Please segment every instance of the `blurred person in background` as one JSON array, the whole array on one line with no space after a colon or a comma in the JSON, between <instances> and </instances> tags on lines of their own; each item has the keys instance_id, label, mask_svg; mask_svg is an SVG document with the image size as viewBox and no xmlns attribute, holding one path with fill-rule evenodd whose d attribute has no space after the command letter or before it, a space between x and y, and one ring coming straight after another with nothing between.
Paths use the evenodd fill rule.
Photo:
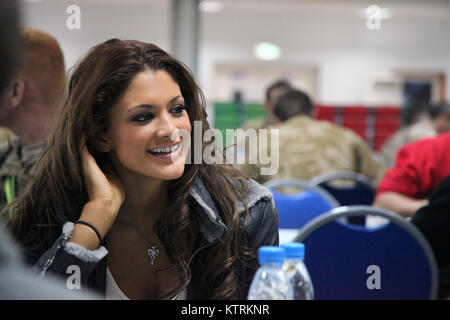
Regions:
<instances>
[{"instance_id":1,"label":"blurred person in background","mask_svg":"<svg viewBox=\"0 0 450 320\"><path fill-rule=\"evenodd\" d=\"M428 103L418 102L410 107L405 118L405 126L392 135L384 144L381 150L381 153L387 166L390 167L394 164L397 153L400 148L407 143L428 137L432 137L436 135L450 130L450 105L446 103L442 103L430 106Z\"/></svg>"},{"instance_id":2,"label":"blurred person in background","mask_svg":"<svg viewBox=\"0 0 450 320\"><path fill-rule=\"evenodd\" d=\"M391 167L394 163L397 152L404 144L424 138L435 136L436 132L432 126L429 115L429 104L421 101L415 101L404 107L403 116L402 127L392 134L384 143L380 151L387 167Z\"/></svg>"},{"instance_id":3,"label":"blurred person in background","mask_svg":"<svg viewBox=\"0 0 450 320\"><path fill-rule=\"evenodd\" d=\"M4 143L4 141L7 141L13 139L15 136L13 132L12 131L5 127L0 127L0 144Z\"/></svg>"},{"instance_id":4,"label":"blurred person in background","mask_svg":"<svg viewBox=\"0 0 450 320\"><path fill-rule=\"evenodd\" d=\"M374 206L384 208L395 212L405 217L410 217L420 208L428 204L428 198L436 189L438 185L446 176L450 174L450 133L443 133L431 138L426 138L407 144L401 148L397 154L394 166L389 169L378 185L377 192L374 202Z\"/></svg>"},{"instance_id":5,"label":"blurred person in background","mask_svg":"<svg viewBox=\"0 0 450 320\"><path fill-rule=\"evenodd\" d=\"M439 134L450 131L450 104L445 102L435 105L433 105L430 110L430 116L433 124L433 128L434 128L437 134Z\"/></svg>"},{"instance_id":6,"label":"blurred person in background","mask_svg":"<svg viewBox=\"0 0 450 320\"><path fill-rule=\"evenodd\" d=\"M279 96L293 88L287 81L283 80L278 80L273 83L266 89L265 96L265 101L264 105L266 112L266 116L261 119L255 119L249 120L242 124L241 128L245 130L250 129L261 129L266 128L274 123L273 115L273 111L274 105Z\"/></svg>"},{"instance_id":7,"label":"blurred person in background","mask_svg":"<svg viewBox=\"0 0 450 320\"><path fill-rule=\"evenodd\" d=\"M19 30L22 46L18 67L12 79L8 84L0 101L0 125L4 126L13 132L15 137L10 136L0 143L0 210L22 192L32 176L37 162L42 152L45 139L54 127L58 117L65 87L65 66L63 54L57 40L52 36L40 30L31 28L25 28Z\"/></svg>"},{"instance_id":8,"label":"blurred person in background","mask_svg":"<svg viewBox=\"0 0 450 320\"><path fill-rule=\"evenodd\" d=\"M252 165L246 164L238 168L250 176L256 176L258 181L265 182L274 179L298 179L308 181L323 174L341 171L347 171L365 174L375 185L384 173L385 169L362 139L355 133L349 129L338 126L329 122L312 119L313 109L313 104L309 96L298 90L292 89L279 97L275 104L273 112L274 120L277 124L269 129L279 129L279 145L268 145L268 150L257 150L265 154L271 154L279 148L279 171L274 175L259 175L261 164Z\"/></svg>"}]
</instances>

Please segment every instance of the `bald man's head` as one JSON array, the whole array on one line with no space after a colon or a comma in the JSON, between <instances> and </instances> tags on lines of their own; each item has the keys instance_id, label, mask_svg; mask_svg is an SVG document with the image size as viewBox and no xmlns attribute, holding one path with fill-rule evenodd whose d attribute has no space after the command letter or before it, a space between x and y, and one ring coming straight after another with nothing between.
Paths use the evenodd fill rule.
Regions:
<instances>
[{"instance_id":1,"label":"bald man's head","mask_svg":"<svg viewBox=\"0 0 450 320\"><path fill-rule=\"evenodd\" d=\"M52 106L60 104L65 85L65 65L63 53L56 39L52 36L40 30L29 28L21 28L19 32L22 42L22 49L19 66L18 65L17 76L23 78L29 85L30 90L26 98L25 103L31 103L35 101Z\"/></svg>"},{"instance_id":2,"label":"bald man's head","mask_svg":"<svg viewBox=\"0 0 450 320\"><path fill-rule=\"evenodd\" d=\"M41 144L47 135L55 126L64 97L65 87L65 65L62 51L56 39L50 35L40 30L29 28L24 28L19 30L21 45L17 67L12 78L0 98L0 126L5 126L16 134L24 145L36 145Z\"/></svg>"}]
</instances>

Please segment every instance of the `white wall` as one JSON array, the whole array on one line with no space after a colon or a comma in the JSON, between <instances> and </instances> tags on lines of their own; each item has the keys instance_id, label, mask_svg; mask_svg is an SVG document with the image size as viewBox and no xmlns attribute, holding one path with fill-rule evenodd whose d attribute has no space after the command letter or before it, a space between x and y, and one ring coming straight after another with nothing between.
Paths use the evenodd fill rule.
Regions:
<instances>
[{"instance_id":1,"label":"white wall","mask_svg":"<svg viewBox=\"0 0 450 320\"><path fill-rule=\"evenodd\" d=\"M44 0L38 2L30 2L21 0L23 16L22 25L41 29L51 34L60 42L65 57L67 69L72 67L80 57L86 53L93 46L110 38L133 39L155 43L163 49L168 51L169 43L170 22L169 13L169 2L157 0ZM66 13L67 7L74 4L79 6L81 11L81 30L69 30L66 26L66 21L70 14Z\"/></svg>"},{"instance_id":2,"label":"white wall","mask_svg":"<svg viewBox=\"0 0 450 320\"><path fill-rule=\"evenodd\" d=\"M209 94L210 100L216 101L227 102L234 99L234 92L241 91L243 100L250 103L254 102L258 103L265 100L265 91L268 86L272 84L274 78L286 80L295 87L306 92L313 100L316 96L316 75L317 71L314 66L294 66L290 65L286 66L273 63L243 64L222 64L216 63L212 83L213 87Z\"/></svg>"},{"instance_id":3,"label":"white wall","mask_svg":"<svg viewBox=\"0 0 450 320\"><path fill-rule=\"evenodd\" d=\"M201 55L202 66L200 78L206 92L211 89L211 73L216 62L235 61L252 61L252 46L258 41L271 41L279 45L282 51L282 61L287 64L300 64L315 65L319 68L318 90L316 99L323 103L350 104L371 102L369 83L380 74L385 74L397 69L403 69L425 71L444 71L450 78L450 2L416 1L295 1L287 2L261 1L258 6L244 5L246 1L237 2L233 1L227 11L226 0L223 13L203 15L203 40ZM381 22L381 30L369 30L366 26L366 21L358 16L358 10L377 3L392 10L393 18ZM447 81L447 97L450 97L450 81Z\"/></svg>"},{"instance_id":4,"label":"white wall","mask_svg":"<svg viewBox=\"0 0 450 320\"><path fill-rule=\"evenodd\" d=\"M316 101L323 103L344 104L373 103L375 98L370 84L380 75L386 76L398 69L425 71L441 71L447 74L446 96L450 99L450 2L437 0L368 0L222 0L224 6L222 12L203 14L201 20L201 37L198 79L205 93L207 101L211 103L214 80L214 68L217 63L227 64L240 63L254 64L256 60L252 55L252 47L258 41L272 41L280 46L282 54L279 64L316 66L318 71L317 77ZM112 37L133 38L154 43L170 52L170 0L43 0L37 3L23 2L24 19L23 25L40 28L56 36L62 45L68 67L72 66L78 58L94 45ZM391 9L393 17L382 22L381 30L367 30L365 19L359 18L358 11L372 4ZM69 30L64 26L68 14L64 13L69 4L78 4L82 11L82 30Z\"/></svg>"}]
</instances>

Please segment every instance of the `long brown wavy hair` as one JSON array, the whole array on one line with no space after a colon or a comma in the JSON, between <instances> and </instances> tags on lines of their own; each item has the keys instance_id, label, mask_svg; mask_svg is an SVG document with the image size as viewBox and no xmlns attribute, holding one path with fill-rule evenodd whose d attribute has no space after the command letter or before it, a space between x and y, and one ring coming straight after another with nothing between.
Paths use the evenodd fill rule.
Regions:
<instances>
[{"instance_id":1,"label":"long brown wavy hair","mask_svg":"<svg viewBox=\"0 0 450 320\"><path fill-rule=\"evenodd\" d=\"M61 226L66 220L75 221L79 218L83 206L88 200L87 192L83 179L79 142L85 136L88 149L103 170L109 165L108 153L101 153L93 147L102 132L108 129L108 118L111 108L129 86L135 76L146 69L167 71L179 86L185 100L190 121L202 121L202 135L209 127L206 119L205 102L203 94L186 66L153 44L130 40L111 39L92 48L88 53L75 67L69 81L69 94L62 109L58 125L47 143L42 157L37 165L34 179L20 197L9 206L14 206L14 213L7 225L17 240L30 252L36 251L37 256L52 245L61 232ZM154 230L162 242L170 258L181 274L178 286L166 295L168 296L186 287L192 277L185 256L193 248L188 248L187 240L192 225L196 220L195 211L189 208L189 190L195 178L200 177L208 190L227 228L221 240L215 244L210 256L203 262L208 265L201 281L208 284L207 299L240 299L240 285L235 265L237 261L246 261L250 253L244 246L245 241L241 222L247 220L248 211L242 218L237 210L237 200L246 203L247 192L242 182L245 178L228 165L186 164L184 173L180 178L169 182L168 194L171 205L166 214L161 215L155 226ZM56 204L66 216L61 218L54 209ZM238 180L242 188L234 187L230 179ZM1 214L7 215L8 206ZM195 141L191 138L191 151Z\"/></svg>"}]
</instances>

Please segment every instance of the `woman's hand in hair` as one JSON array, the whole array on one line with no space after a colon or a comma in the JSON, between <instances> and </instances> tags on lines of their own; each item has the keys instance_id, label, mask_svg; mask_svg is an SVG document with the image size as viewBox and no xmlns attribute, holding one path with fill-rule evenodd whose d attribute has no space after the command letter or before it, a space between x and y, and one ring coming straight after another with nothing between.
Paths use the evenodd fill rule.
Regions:
<instances>
[{"instance_id":1,"label":"woman's hand in hair","mask_svg":"<svg viewBox=\"0 0 450 320\"><path fill-rule=\"evenodd\" d=\"M120 208L125 199L125 190L118 176L111 170L106 173L101 170L95 159L89 152L84 142L80 148L81 153L84 178L85 183L89 197L89 201L85 205L79 220L91 223L97 228L103 239L114 223ZM95 233L90 227L80 224L76 224L72 233L70 241L81 245L90 250L95 250L99 245L99 240Z\"/></svg>"},{"instance_id":2,"label":"woman's hand in hair","mask_svg":"<svg viewBox=\"0 0 450 320\"><path fill-rule=\"evenodd\" d=\"M125 199L125 190L117 174L111 169L106 172L102 171L98 165L94 157L90 153L85 144L82 148L82 162L84 178L89 197L90 202L100 203L117 210L117 212Z\"/></svg>"}]
</instances>

